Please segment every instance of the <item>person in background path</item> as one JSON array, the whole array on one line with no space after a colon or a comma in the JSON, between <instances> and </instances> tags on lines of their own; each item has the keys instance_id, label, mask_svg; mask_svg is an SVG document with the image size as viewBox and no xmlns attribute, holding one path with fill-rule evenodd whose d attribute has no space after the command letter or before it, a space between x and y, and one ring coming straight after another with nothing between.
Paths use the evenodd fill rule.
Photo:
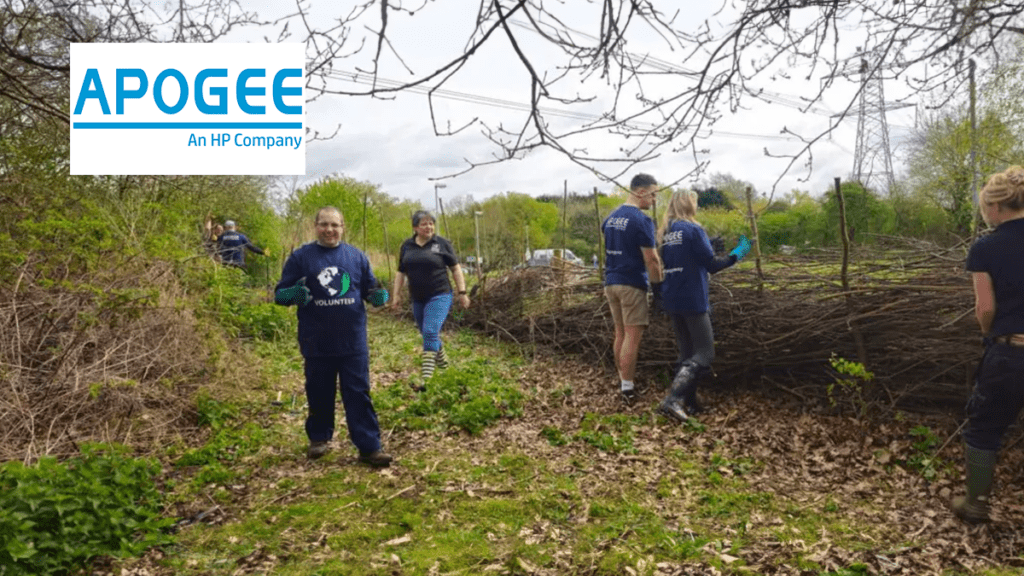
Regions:
<instances>
[{"instance_id":1,"label":"person in background path","mask_svg":"<svg viewBox=\"0 0 1024 576\"><path fill-rule=\"evenodd\" d=\"M227 220L224 225L225 229L223 233L218 239L219 250L222 262L226 265L242 269L245 269L245 257L244 250L246 249L260 255L266 254L262 249L256 246L243 234L237 231L235 222L231 220Z\"/></svg>"},{"instance_id":2,"label":"person in background path","mask_svg":"<svg viewBox=\"0 0 1024 576\"><path fill-rule=\"evenodd\" d=\"M995 230L978 240L970 247L965 268L972 274L976 315L987 346L976 375L974 389L966 408L968 421L963 434L966 465L966 495L953 498L952 508L957 517L971 523L989 520L989 503L998 451L1006 430L1016 421L1024 403L1024 263L1024 167L1012 166L1003 172L991 176L981 192L979 208L984 221Z\"/></svg>"},{"instance_id":3,"label":"person in background path","mask_svg":"<svg viewBox=\"0 0 1024 576\"><path fill-rule=\"evenodd\" d=\"M451 307L453 298L452 289L448 274L450 270L455 283L458 301L463 309L470 307L470 300L467 294L465 277L451 243L446 239L435 234L435 220L432 214L426 211L416 211L412 217L413 236L405 241L401 246L397 273L394 280L392 306L395 310L400 306L402 291L407 278L415 321L423 339L421 374L424 388L436 369L445 369L449 364L440 336L441 329Z\"/></svg>"},{"instance_id":4,"label":"person in background path","mask_svg":"<svg viewBox=\"0 0 1024 576\"><path fill-rule=\"evenodd\" d=\"M675 376L668 395L661 404L660 409L667 416L682 421L703 410L696 397L699 380L710 372L714 356L714 336L709 312L710 308L708 284L709 273L715 273L733 265L747 255L751 246L745 236L741 236L739 244L727 257L716 257L706 232L696 219L697 203L696 193L688 190L675 190L671 196L658 232L658 236L664 268L664 281L661 287L661 306L671 319L678 347L678 359L674 369Z\"/></svg>"},{"instance_id":5,"label":"person in background path","mask_svg":"<svg viewBox=\"0 0 1024 576\"><path fill-rule=\"evenodd\" d=\"M613 318L615 333L613 352L620 379L620 393L628 403L636 397L635 373L640 340L649 321L647 294L649 277L654 284L662 281L662 264L655 246L655 229L653 221L643 212L654 205L658 184L652 176L641 173L632 178L627 201L612 212L602 224L606 250L605 267L605 293Z\"/></svg>"},{"instance_id":6,"label":"person in background path","mask_svg":"<svg viewBox=\"0 0 1024 576\"><path fill-rule=\"evenodd\" d=\"M299 347L305 363L305 387L309 409L304 428L309 439L308 458L315 459L327 454L334 432L336 391L340 387L350 439L359 451L359 461L375 467L388 467L393 457L382 451L379 424L370 395L369 364L364 300L376 307L384 306L388 299L387 290L378 287L366 255L355 247L341 242L344 225L343 216L336 207L323 207L316 213L315 222L317 241L304 245L290 255L284 266L281 279L275 290L275 303L297 306Z\"/></svg>"}]
</instances>

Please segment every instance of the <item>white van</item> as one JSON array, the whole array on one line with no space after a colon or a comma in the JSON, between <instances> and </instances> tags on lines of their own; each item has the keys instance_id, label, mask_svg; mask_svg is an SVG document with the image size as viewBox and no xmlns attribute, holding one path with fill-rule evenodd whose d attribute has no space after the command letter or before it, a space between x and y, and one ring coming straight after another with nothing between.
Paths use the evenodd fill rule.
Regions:
<instances>
[{"instance_id":1,"label":"white van","mask_svg":"<svg viewBox=\"0 0 1024 576\"><path fill-rule=\"evenodd\" d=\"M559 249L540 249L534 250L531 257L527 259L527 265L532 267L537 266L551 266L552 259L563 254L563 250ZM569 263L580 266L584 265L583 261L567 248L564 252L564 260Z\"/></svg>"}]
</instances>

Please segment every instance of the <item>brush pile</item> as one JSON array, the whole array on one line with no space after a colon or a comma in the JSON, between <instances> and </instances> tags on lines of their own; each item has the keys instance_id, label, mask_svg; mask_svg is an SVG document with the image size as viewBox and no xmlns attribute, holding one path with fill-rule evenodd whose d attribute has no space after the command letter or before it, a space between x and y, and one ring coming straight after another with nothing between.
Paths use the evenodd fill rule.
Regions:
<instances>
[{"instance_id":1,"label":"brush pile","mask_svg":"<svg viewBox=\"0 0 1024 576\"><path fill-rule=\"evenodd\" d=\"M33 273L32 261L15 268L13 286L0 287L0 422L0 462L19 460L30 462L45 454L61 457L77 453L81 442L93 441L152 446L195 422L194 392L209 357L190 314L172 302L176 284L167 265L154 264L145 268L101 271L55 284Z\"/></svg>"},{"instance_id":2,"label":"brush pile","mask_svg":"<svg viewBox=\"0 0 1024 576\"><path fill-rule=\"evenodd\" d=\"M973 313L973 296L969 276L964 271L964 247L946 248L900 240L898 247L854 254L848 275L849 290L843 291L839 270L841 257L836 251L820 251L813 256L774 256L762 262L766 276L759 280L752 259L711 277L712 318L717 342L714 369L719 383L761 386L768 393L783 392L805 401L837 398L836 380L857 381L856 401L862 405L918 411L962 409L982 351L980 334ZM578 355L612 369L613 326L596 269L526 268L497 279L489 278L464 320L475 328L504 339L562 354ZM666 376L678 353L669 320L657 314L643 337L639 361L641 377ZM836 371L829 362L833 355L863 364L874 376L862 381Z\"/></svg>"}]
</instances>

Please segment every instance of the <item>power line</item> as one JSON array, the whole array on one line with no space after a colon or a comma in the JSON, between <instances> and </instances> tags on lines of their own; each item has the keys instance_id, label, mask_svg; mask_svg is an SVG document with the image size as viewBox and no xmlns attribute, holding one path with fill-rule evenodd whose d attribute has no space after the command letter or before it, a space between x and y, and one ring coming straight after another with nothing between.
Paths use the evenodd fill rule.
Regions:
<instances>
[{"instance_id":1,"label":"power line","mask_svg":"<svg viewBox=\"0 0 1024 576\"><path fill-rule=\"evenodd\" d=\"M372 75L353 72L340 71L328 74L328 77L347 81L362 85L381 86L388 88L400 88L404 91L420 94L430 94L439 98L517 111L530 112L534 110L533 106L520 102L438 88L433 90L426 86L407 86L401 82L380 77L374 79ZM772 140L793 141L801 139L790 135L772 135L748 134L714 130L707 134L696 137L704 139L714 136L755 140ZM546 107L536 107L537 111L547 115L562 117L590 122L604 121L613 122L606 117L598 115ZM626 124L632 128L643 130L643 126ZM650 130L657 127L653 124L645 123Z\"/></svg>"}]
</instances>

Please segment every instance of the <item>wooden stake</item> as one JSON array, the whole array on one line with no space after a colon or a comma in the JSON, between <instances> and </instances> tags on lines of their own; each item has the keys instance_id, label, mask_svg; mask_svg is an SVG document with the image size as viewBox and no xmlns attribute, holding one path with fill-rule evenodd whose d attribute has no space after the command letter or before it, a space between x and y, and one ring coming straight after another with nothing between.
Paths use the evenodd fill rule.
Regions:
<instances>
[{"instance_id":1,"label":"wooden stake","mask_svg":"<svg viewBox=\"0 0 1024 576\"><path fill-rule=\"evenodd\" d=\"M753 194L752 187L747 186L745 192L748 210L748 217L751 227L753 239L753 250L755 257L755 264L758 280L758 292L761 293L763 289L764 275L761 264L761 257L757 219L753 211L752 204L752 198Z\"/></svg>"}]
</instances>

